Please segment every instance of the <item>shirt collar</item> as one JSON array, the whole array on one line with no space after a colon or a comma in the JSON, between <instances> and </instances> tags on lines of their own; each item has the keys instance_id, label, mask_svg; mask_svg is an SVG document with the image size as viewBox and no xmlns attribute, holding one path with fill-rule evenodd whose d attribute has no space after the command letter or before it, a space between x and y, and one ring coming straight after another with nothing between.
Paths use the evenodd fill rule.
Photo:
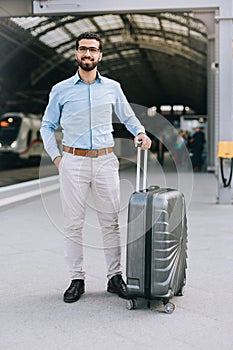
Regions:
<instances>
[{"instance_id":1,"label":"shirt collar","mask_svg":"<svg viewBox=\"0 0 233 350\"><path fill-rule=\"evenodd\" d=\"M78 69L76 73L73 77L73 83L75 84L82 80L79 75L78 71ZM100 73L97 71L97 78L96 80L101 83L104 81Z\"/></svg>"}]
</instances>

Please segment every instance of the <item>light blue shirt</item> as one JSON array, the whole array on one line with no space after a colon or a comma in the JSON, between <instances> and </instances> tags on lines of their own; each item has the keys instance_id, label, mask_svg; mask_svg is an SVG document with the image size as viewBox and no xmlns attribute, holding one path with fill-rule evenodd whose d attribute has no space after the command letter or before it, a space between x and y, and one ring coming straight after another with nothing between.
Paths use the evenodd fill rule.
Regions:
<instances>
[{"instance_id":1,"label":"light blue shirt","mask_svg":"<svg viewBox=\"0 0 233 350\"><path fill-rule=\"evenodd\" d=\"M112 119L113 109L121 123L125 124L126 128L135 136L141 132L145 132L144 128L136 117L123 92L119 83L115 81L102 76L98 73L97 78L92 84L88 84L80 79L78 72L73 76L60 82L53 87L50 93L49 100L42 120L41 133L45 149L53 160L61 154L55 136L55 131L60 123L63 134L62 144L71 147L85 149L97 149L110 147L114 146Z\"/></svg>"}]
</instances>

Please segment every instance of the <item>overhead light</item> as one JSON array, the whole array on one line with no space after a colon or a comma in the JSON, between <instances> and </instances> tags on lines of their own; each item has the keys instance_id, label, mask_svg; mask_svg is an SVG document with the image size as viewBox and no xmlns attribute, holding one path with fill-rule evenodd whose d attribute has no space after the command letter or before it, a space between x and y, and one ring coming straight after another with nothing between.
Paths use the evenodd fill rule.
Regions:
<instances>
[{"instance_id":1,"label":"overhead light","mask_svg":"<svg viewBox=\"0 0 233 350\"><path fill-rule=\"evenodd\" d=\"M160 109L162 112L167 112L172 110L172 107L169 105L162 105L161 104Z\"/></svg>"},{"instance_id":2,"label":"overhead light","mask_svg":"<svg viewBox=\"0 0 233 350\"><path fill-rule=\"evenodd\" d=\"M184 110L184 106L182 105L174 105L173 108L174 111L179 111L180 112Z\"/></svg>"}]
</instances>

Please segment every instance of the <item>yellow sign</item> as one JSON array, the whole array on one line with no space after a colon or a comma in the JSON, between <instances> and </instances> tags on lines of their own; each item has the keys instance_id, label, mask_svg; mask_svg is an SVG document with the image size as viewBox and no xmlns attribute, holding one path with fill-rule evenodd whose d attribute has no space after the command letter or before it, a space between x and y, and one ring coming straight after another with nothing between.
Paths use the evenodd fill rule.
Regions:
<instances>
[{"instance_id":1,"label":"yellow sign","mask_svg":"<svg viewBox=\"0 0 233 350\"><path fill-rule=\"evenodd\" d=\"M222 141L218 143L218 155L217 153L218 158L233 158L233 141Z\"/></svg>"}]
</instances>

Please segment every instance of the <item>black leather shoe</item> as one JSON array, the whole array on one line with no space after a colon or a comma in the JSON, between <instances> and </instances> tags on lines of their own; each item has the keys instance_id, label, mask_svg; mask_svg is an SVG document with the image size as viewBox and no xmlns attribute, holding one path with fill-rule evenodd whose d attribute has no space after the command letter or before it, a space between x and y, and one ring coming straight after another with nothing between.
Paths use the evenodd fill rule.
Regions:
<instances>
[{"instance_id":1,"label":"black leather shoe","mask_svg":"<svg viewBox=\"0 0 233 350\"><path fill-rule=\"evenodd\" d=\"M114 276L109 280L107 288L108 293L109 292L118 294L119 297L126 299L128 298L127 291L127 287L121 275L119 274Z\"/></svg>"},{"instance_id":2,"label":"black leather shoe","mask_svg":"<svg viewBox=\"0 0 233 350\"><path fill-rule=\"evenodd\" d=\"M85 289L84 280L80 279L75 279L73 280L72 280L70 285L69 288L65 291L64 296L64 302L71 303L75 302L80 299L81 295L85 292Z\"/></svg>"}]
</instances>

